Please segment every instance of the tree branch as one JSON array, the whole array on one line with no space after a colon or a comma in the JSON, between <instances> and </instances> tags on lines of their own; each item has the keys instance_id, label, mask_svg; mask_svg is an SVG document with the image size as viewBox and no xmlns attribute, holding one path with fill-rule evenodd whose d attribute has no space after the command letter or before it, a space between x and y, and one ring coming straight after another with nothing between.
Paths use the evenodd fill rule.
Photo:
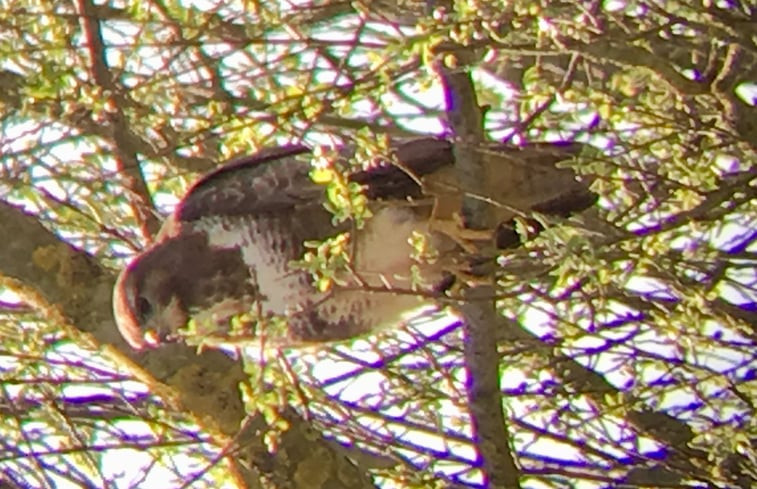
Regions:
<instances>
[{"instance_id":1,"label":"tree branch","mask_svg":"<svg viewBox=\"0 0 757 489\"><path fill-rule=\"evenodd\" d=\"M125 184L129 194L135 216L144 238L148 241L157 233L160 223L154 211L154 206L137 157L137 149L130 143L135 139L123 111L124 98L121 92L121 87L113 82L112 75L106 62L107 55L100 28L100 20L97 16L98 9L88 0L77 0L76 5L81 27L89 52L91 64L90 73L94 82L108 99L108 103L112 112L109 122L111 131L110 138L115 144L115 157L119 171L126 176Z\"/></svg>"},{"instance_id":2,"label":"tree branch","mask_svg":"<svg viewBox=\"0 0 757 489\"><path fill-rule=\"evenodd\" d=\"M503 407L500 385L499 368L500 360L495 339L496 335L497 313L494 300L496 293L494 283L482 283L467 288L463 293L467 300L456 307L464 317L465 342L464 353L468 374L466 389L468 396L473 435L482 461L484 476L490 487L520 489L520 474L510 445L511 437ZM465 68L451 69L437 61L437 71L443 84L448 121L454 140L455 167L462 191L469 195L481 195L480 189L487 179L480 147L484 139L482 110L478 104L475 89L465 62L456 64ZM466 227L476 229L495 229L493 207L480 199L464 197L462 215ZM463 51L458 51L457 55L465 55Z\"/></svg>"}]
</instances>

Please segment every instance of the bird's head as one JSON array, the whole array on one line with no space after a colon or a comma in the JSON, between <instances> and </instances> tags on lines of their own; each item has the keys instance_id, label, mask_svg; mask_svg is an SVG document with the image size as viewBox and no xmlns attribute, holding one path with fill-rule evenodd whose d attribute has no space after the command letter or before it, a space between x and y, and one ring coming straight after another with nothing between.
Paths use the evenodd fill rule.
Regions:
<instances>
[{"instance_id":1,"label":"bird's head","mask_svg":"<svg viewBox=\"0 0 757 489\"><path fill-rule=\"evenodd\" d=\"M203 327L228 325L229 318L248 311L258 291L250 279L249 267L243 260L240 250L234 247L228 248L210 246L207 233L187 231L177 233L165 225L163 230L158 236L154 245L140 254L121 272L114 287L113 304L115 321L122 335L133 348L140 349L150 346L154 347L167 340L177 340L190 319L198 320Z\"/></svg>"},{"instance_id":2,"label":"bird's head","mask_svg":"<svg viewBox=\"0 0 757 489\"><path fill-rule=\"evenodd\" d=\"M160 243L148 253L139 256L134 260L120 273L114 288L113 299L114 317L120 333L133 348L140 349L157 346L160 342L168 338L187 323L188 315L182 300L176 293L176 282L180 279L170 257L161 252Z\"/></svg>"}]
</instances>

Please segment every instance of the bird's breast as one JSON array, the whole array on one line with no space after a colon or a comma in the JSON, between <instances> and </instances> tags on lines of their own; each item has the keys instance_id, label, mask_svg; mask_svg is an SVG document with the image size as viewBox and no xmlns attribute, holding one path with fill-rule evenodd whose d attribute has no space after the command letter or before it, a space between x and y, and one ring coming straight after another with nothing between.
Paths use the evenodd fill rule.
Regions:
<instances>
[{"instance_id":1,"label":"bird's breast","mask_svg":"<svg viewBox=\"0 0 757 489\"><path fill-rule=\"evenodd\" d=\"M407 318L408 314L424 304L415 290L412 266L419 265L422 280L430 285L441 279L442 272L431 265L416 264L411 257L412 247L409 241L414 232L427 232L427 222L410 207L387 207L376 210L363 229L353 232L354 251L351 270L341 272L337 285L325 293L315 289L309 273L291 267L292 261L301 259L305 250L303 241L318 239L341 232L327 224L328 229L314 233L307 228L311 223L306 215L260 215L230 219L214 218L198 224L207 235L210 248L238 251L249 274L248 281L259 294L250 302L249 307L256 301L262 313L289 317L289 341L328 341L346 339L395 325Z\"/></svg>"}]
</instances>

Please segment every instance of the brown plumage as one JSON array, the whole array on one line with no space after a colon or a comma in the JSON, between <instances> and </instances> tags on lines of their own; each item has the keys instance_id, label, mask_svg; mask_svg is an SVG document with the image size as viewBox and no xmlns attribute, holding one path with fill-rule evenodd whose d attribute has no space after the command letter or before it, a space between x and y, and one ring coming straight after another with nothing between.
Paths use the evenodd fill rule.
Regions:
<instances>
[{"instance_id":1,"label":"brown plumage","mask_svg":"<svg viewBox=\"0 0 757 489\"><path fill-rule=\"evenodd\" d=\"M399 323L418 306L433 305L433 295L449 276L439 263L413 262L409 239L414 232L423 233L442 254L457 249L457 242L445 233L438 232L434 222L453 219L462 194L454 183L452 145L444 140L427 138L405 143L394 150L402 169L387 162L350 175L352 181L363 185L373 215L362 229L354 229L349 222L335 226L325 206L325 188L309 179L308 149L299 145L272 148L222 166L197 181L164 224L153 245L139 255L121 272L114 290L114 313L120 332L135 349L171 338L191 319L207 321L226 332L230 317L256 310L264 317L284 316L286 326L271 341L284 346L349 339ZM505 204L497 213L502 222L513 218L513 208L563 214L587 207L594 198L569 170L557 170L554 163L570 158L579 148L573 145L539 145L524 148L497 147L486 158L490 178L480 189L491 200ZM310 273L290 266L303 257L305 242L320 241L350 230L352 251L349 271L339 272L337 285L325 293L315 290ZM415 282L410 270L416 266L422 283Z\"/></svg>"}]
</instances>

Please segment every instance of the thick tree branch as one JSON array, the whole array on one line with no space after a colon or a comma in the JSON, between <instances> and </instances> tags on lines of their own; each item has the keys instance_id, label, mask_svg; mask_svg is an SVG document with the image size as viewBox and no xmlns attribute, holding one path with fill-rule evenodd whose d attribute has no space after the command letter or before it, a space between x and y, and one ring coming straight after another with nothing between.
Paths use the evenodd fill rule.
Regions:
<instances>
[{"instance_id":1,"label":"thick tree branch","mask_svg":"<svg viewBox=\"0 0 757 489\"><path fill-rule=\"evenodd\" d=\"M497 351L496 338L497 312L493 298L496 294L494 283L480 283L463 291L467 300L457 307L464 317L465 344L464 352L468 375L466 387L474 437L482 460L484 475L490 487L515 489L520 487L520 474L511 448L507 417L504 412L501 394L499 371L500 358ZM448 121L454 140L455 165L461 188L472 196L484 194L480 190L486 179L480 146L484 139L482 111L478 104L475 90L466 63L458 63L462 69L450 69L441 62L436 66L444 89ZM466 227L476 229L495 229L493 208L483 200L466 197L463 201L462 215Z\"/></svg>"},{"instance_id":2,"label":"thick tree branch","mask_svg":"<svg viewBox=\"0 0 757 489\"><path fill-rule=\"evenodd\" d=\"M113 280L109 273L103 270L93 257L65 243L39 223L36 217L25 212L20 208L0 200L0 229L13 239L3 240L0 246L0 274L8 278L19 281L33 288L50 304L57 305L69 320L75 320L77 325L84 331L95 335L100 341L126 347L111 323L110 296Z\"/></svg>"}]
</instances>

